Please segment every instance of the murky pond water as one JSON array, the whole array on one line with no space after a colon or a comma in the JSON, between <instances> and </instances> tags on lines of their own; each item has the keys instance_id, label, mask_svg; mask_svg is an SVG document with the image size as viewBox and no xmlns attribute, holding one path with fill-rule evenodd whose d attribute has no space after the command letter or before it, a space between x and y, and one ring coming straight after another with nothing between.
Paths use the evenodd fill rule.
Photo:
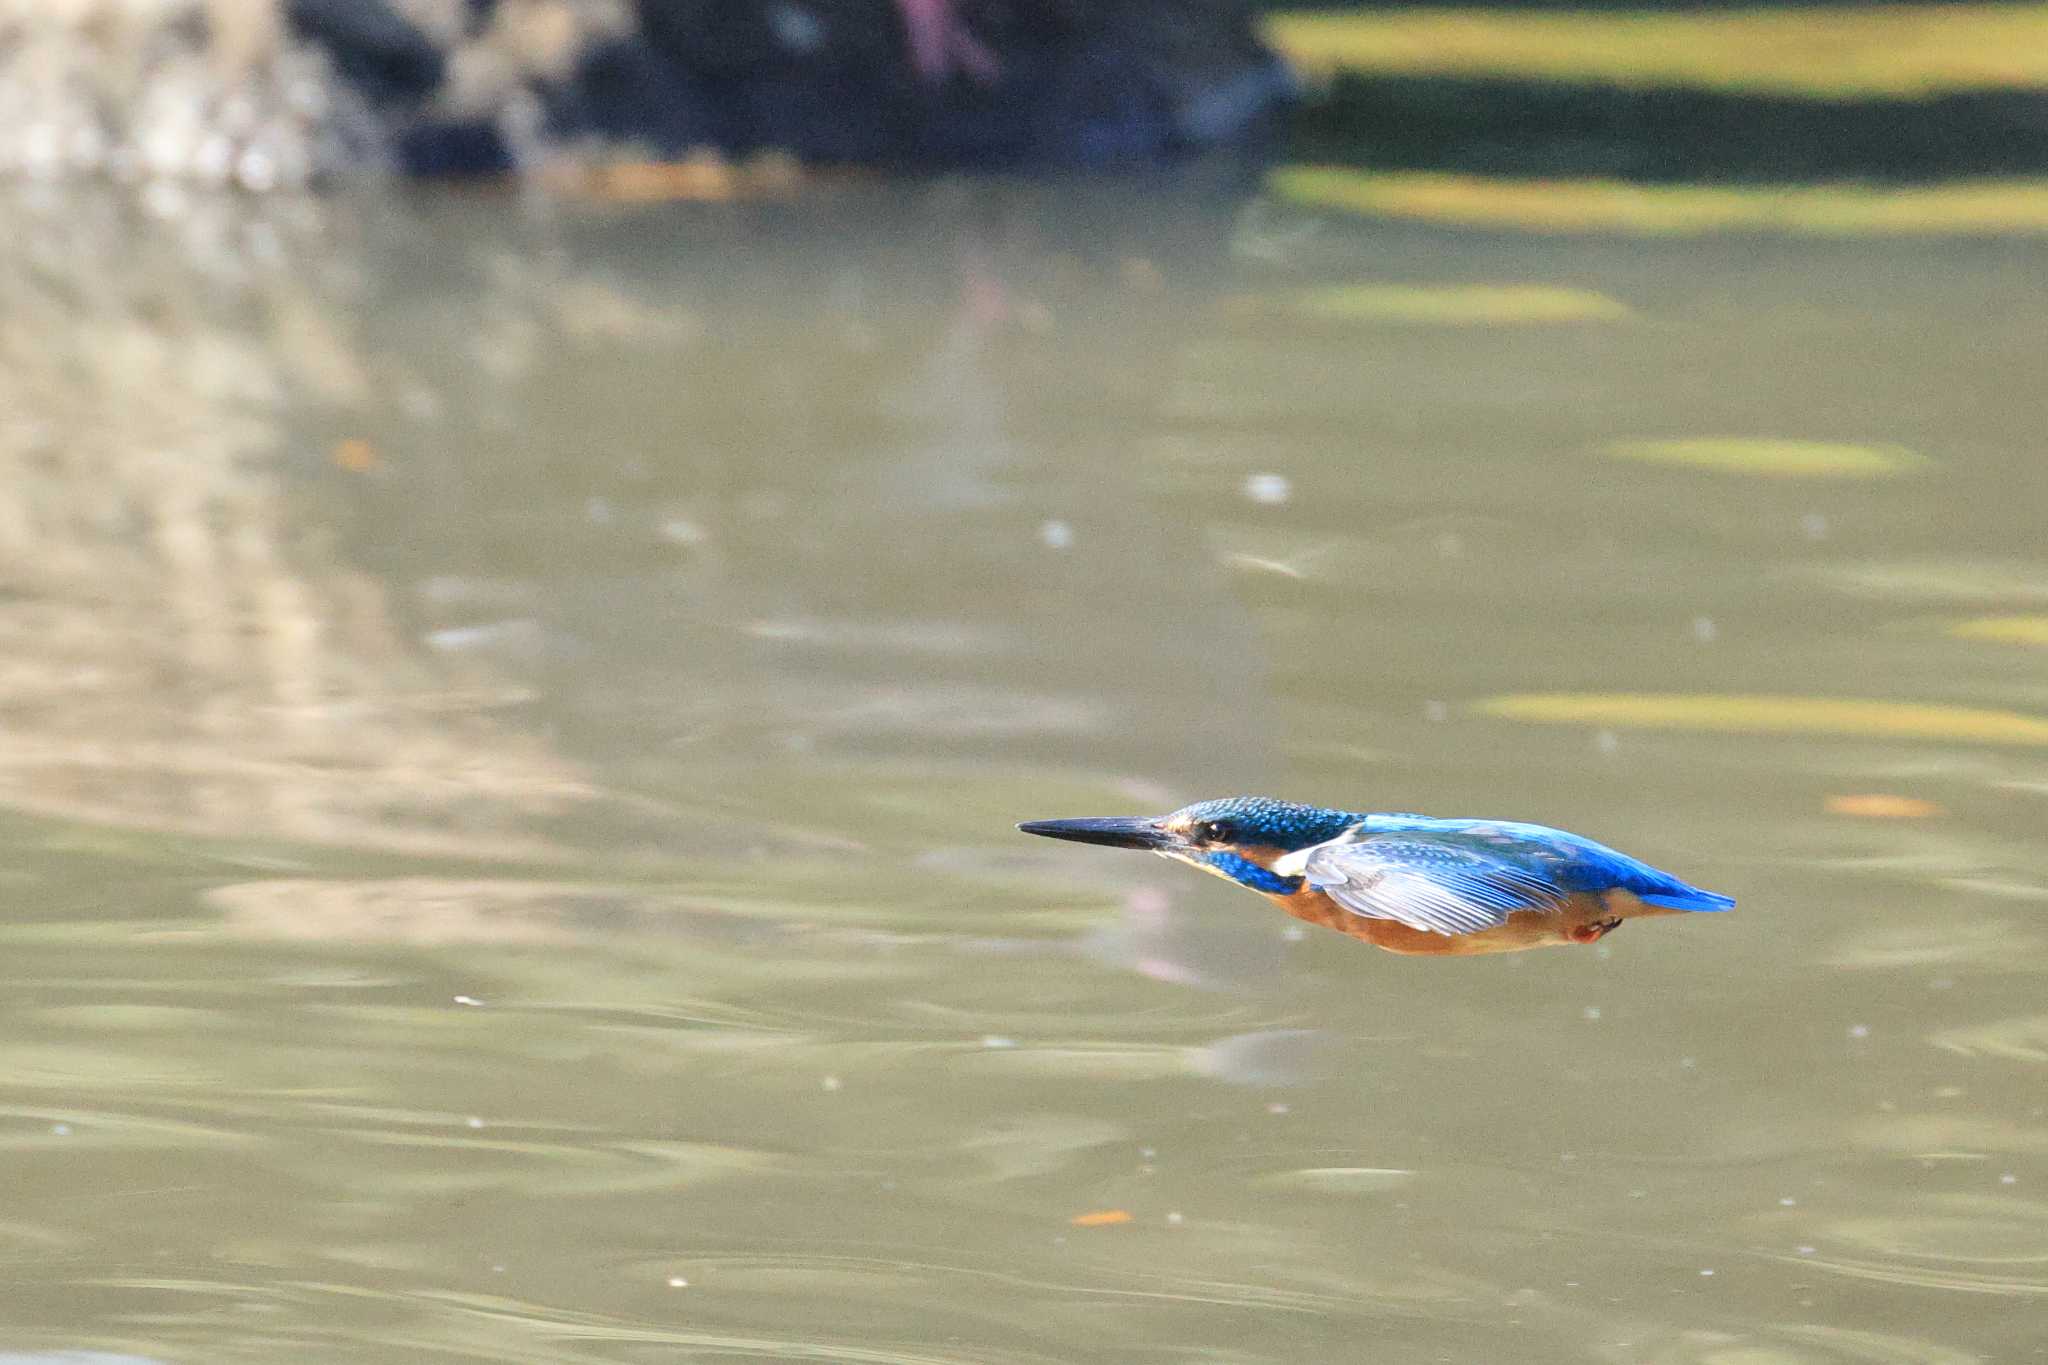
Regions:
<instances>
[{"instance_id":1,"label":"murky pond water","mask_svg":"<svg viewBox=\"0 0 2048 1365\"><path fill-rule=\"evenodd\" d=\"M1222 186L844 186L782 204L629 208L453 193L134 211L86 192L8 202L0 284L0 803L5 809L0 1350L215 1360L1963 1362L2048 1355L2048 494L2039 370L2048 245L2023 242L1539 239L1348 223L1263 210ZM1017 818L1154 811L1245 790L1358 807L1536 819L1589 833L1742 899L1736 914L1631 925L1596 947L1452 962L1382 955L1163 862L1019 837Z\"/></svg>"}]
</instances>

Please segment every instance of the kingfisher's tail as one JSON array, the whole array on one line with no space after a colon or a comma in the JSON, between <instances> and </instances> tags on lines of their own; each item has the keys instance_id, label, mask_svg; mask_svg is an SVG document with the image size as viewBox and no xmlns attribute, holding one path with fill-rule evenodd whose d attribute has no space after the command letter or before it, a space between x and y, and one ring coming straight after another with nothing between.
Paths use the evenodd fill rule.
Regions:
<instances>
[{"instance_id":1,"label":"kingfisher's tail","mask_svg":"<svg viewBox=\"0 0 2048 1365\"><path fill-rule=\"evenodd\" d=\"M1731 910L1737 902L1732 897L1692 887L1685 887L1681 890L1638 894L1640 900L1648 904L1678 911L1717 912Z\"/></svg>"}]
</instances>

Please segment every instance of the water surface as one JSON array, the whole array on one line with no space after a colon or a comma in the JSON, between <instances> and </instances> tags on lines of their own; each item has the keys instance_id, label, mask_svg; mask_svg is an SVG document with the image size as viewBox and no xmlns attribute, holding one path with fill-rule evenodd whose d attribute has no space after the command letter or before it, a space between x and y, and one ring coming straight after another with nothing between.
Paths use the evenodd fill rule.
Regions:
<instances>
[{"instance_id":1,"label":"water surface","mask_svg":"<svg viewBox=\"0 0 2048 1365\"><path fill-rule=\"evenodd\" d=\"M2036 242L1540 239L1345 222L1257 206L1228 184L826 186L793 202L632 208L451 191L137 209L85 189L7 200L0 280L0 828L7 842L0 1132L10 1171L0 1349L195 1360L1964 1362L2037 1359L2048 1336L2048 913L2040 350L2048 247ZM1145 812L1246 790L1359 807L1535 819L1586 832L1742 899L1735 915L1632 925L1595 948L1445 962L1384 956L1165 863L1015 836L1017 818Z\"/></svg>"}]
</instances>

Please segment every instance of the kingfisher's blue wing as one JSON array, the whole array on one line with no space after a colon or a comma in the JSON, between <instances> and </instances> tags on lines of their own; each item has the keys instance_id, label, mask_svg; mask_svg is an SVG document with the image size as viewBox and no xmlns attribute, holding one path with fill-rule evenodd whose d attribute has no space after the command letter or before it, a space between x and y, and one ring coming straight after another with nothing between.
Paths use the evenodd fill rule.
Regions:
<instances>
[{"instance_id":1,"label":"kingfisher's blue wing","mask_svg":"<svg viewBox=\"0 0 2048 1365\"><path fill-rule=\"evenodd\" d=\"M1543 825L1501 820L1445 820L1431 823L1440 831L1483 843L1541 872L1562 891L1597 893L1618 889L1628 891L1647 904L1679 911L1710 912L1730 910L1735 904L1734 898L1701 889L1653 866L1586 837Z\"/></svg>"},{"instance_id":2,"label":"kingfisher's blue wing","mask_svg":"<svg viewBox=\"0 0 2048 1365\"><path fill-rule=\"evenodd\" d=\"M1503 924L1515 910L1557 910L1571 894L1626 890L1651 906L1683 911L1721 911L1733 908L1734 899L1700 888L1588 838L1546 826L1511 821L1446 819L1409 815L1373 815L1337 839L1309 851L1302 874L1341 905L1361 915L1395 920L1426 931L1449 934L1477 932Z\"/></svg>"},{"instance_id":3,"label":"kingfisher's blue wing","mask_svg":"<svg viewBox=\"0 0 2048 1365\"><path fill-rule=\"evenodd\" d=\"M1475 933L1504 925L1512 913L1527 910L1554 912L1563 906L1567 893L1540 862L1462 834L1404 831L1329 842L1311 851L1301 871L1307 886L1322 891L1340 906L1362 916L1396 921L1418 930L1446 935Z\"/></svg>"}]
</instances>

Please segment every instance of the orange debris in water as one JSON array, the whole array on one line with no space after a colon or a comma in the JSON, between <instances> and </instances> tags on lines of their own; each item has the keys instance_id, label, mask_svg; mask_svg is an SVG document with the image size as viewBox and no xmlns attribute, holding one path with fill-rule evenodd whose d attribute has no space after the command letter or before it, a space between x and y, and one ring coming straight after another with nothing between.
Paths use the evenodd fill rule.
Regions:
<instances>
[{"instance_id":1,"label":"orange debris in water","mask_svg":"<svg viewBox=\"0 0 2048 1365\"><path fill-rule=\"evenodd\" d=\"M567 195L626 205L680 202L716 202L789 196L805 188L811 181L800 161L784 153L764 152L737 163L706 147L672 162L618 162L592 167L571 167L545 174L545 181Z\"/></svg>"},{"instance_id":2,"label":"orange debris in water","mask_svg":"<svg viewBox=\"0 0 2048 1365\"><path fill-rule=\"evenodd\" d=\"M331 459L336 466L350 473L366 473L377 467L380 462L374 446L366 440L358 438L349 438L338 442L333 449Z\"/></svg>"},{"instance_id":3,"label":"orange debris in water","mask_svg":"<svg viewBox=\"0 0 2048 1365\"><path fill-rule=\"evenodd\" d=\"M1120 1209L1107 1209L1087 1212L1073 1216L1069 1221L1074 1227L1094 1227L1121 1224L1133 1221L1133 1216L1130 1212Z\"/></svg>"},{"instance_id":4,"label":"orange debris in water","mask_svg":"<svg viewBox=\"0 0 2048 1365\"><path fill-rule=\"evenodd\" d=\"M1924 818L1943 814L1943 809L1936 803L1918 798L1893 794L1869 793L1860 794L1831 795L1825 798L1824 808L1828 813L1870 819L1905 819Z\"/></svg>"},{"instance_id":5,"label":"orange debris in water","mask_svg":"<svg viewBox=\"0 0 2048 1365\"><path fill-rule=\"evenodd\" d=\"M719 202L735 198L740 184L733 165L714 153L699 152L677 162L620 163L603 167L590 176L590 187L594 197L618 203L654 203L684 201Z\"/></svg>"}]
</instances>

